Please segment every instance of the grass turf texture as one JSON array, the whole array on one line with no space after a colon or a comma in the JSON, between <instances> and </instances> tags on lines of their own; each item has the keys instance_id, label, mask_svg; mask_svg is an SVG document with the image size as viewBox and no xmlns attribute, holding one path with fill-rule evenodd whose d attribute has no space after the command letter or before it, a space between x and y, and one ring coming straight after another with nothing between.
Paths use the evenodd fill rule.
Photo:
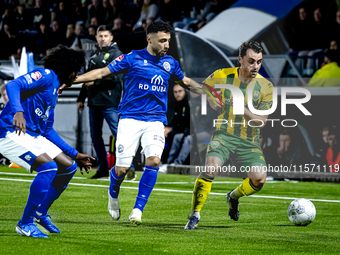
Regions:
<instances>
[{"instance_id":1,"label":"grass turf texture","mask_svg":"<svg viewBox=\"0 0 340 255\"><path fill-rule=\"evenodd\" d=\"M340 221L339 213L340 203L312 201L316 207L316 218L313 223L306 227L295 227L288 219L287 210L290 200L266 198L247 197L240 199L240 221L234 222L227 215L228 208L224 196L218 195L210 195L202 211L199 229L195 231L183 231L191 208L191 193L153 191L142 218L143 224L137 227L128 223L128 217L134 205L137 189L121 188L120 202L122 211L121 219L117 222L112 220L107 211L107 193L109 182L101 180L73 179L70 183L101 185L95 187L70 185L60 198L54 203L49 212L52 216L52 220L60 230L62 234L51 234L49 239L39 239L23 237L15 233L15 227L22 214L29 191L30 182L0 180L0 209L1 213L0 228L0 254L126 254L130 253L141 254L231 254L316 253L340 253L339 231ZM308 182L281 182L277 183L267 183L258 195L290 197L301 197L318 199L339 200L340 184ZM157 182L190 182L186 184L157 184L155 188L188 191L192 191L195 179L189 176L160 174ZM239 183L217 184L213 184L212 192L225 194L236 187ZM0 178L32 180L34 176L24 176L0 174ZM0 166L0 172L27 173L24 169L10 169L6 166ZM138 188L138 184L123 182L124 187ZM232 179L218 178L217 181L241 181L241 179ZM91 177L95 172L82 176L78 171L76 177ZM137 181L141 175L139 171Z\"/></svg>"}]
</instances>

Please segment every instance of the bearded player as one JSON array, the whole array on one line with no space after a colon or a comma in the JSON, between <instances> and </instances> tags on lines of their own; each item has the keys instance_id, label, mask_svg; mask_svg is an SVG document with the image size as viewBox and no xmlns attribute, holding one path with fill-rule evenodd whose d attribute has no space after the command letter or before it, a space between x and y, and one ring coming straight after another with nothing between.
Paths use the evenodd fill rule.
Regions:
<instances>
[{"instance_id":1,"label":"bearded player","mask_svg":"<svg viewBox=\"0 0 340 255\"><path fill-rule=\"evenodd\" d=\"M123 73L124 88L123 97L118 109L119 113L119 120L116 147L116 165L110 170L110 185L108 194L109 198L108 210L112 218L117 221L120 217L120 210L118 197L120 186L130 166L140 142L142 146L146 159L145 169L139 183L139 187L135 205L129 217L130 223L140 224L143 210L156 183L160 161L164 146L164 127L167 123L166 113L167 111L167 103L168 81L170 78L178 83L182 86L200 94L202 93L201 86L192 80L184 76L177 61L170 56L166 54L169 48L172 28L166 23L160 21L156 21L147 26L147 49L133 51L126 55L124 54L117 58L106 67L101 69L97 69L77 77L76 83L87 82L99 79L111 74L118 74Z\"/></svg>"},{"instance_id":2,"label":"bearded player","mask_svg":"<svg viewBox=\"0 0 340 255\"><path fill-rule=\"evenodd\" d=\"M222 166L228 159L232 158L238 170L242 166L250 170L246 179L234 190L228 193L226 197L229 208L229 217L235 221L239 220L238 199L258 192L262 189L266 179L266 173L263 168L266 164L262 150L259 145L259 140L260 128L264 126L267 120L268 116L262 115L254 115L248 108L248 104L253 104L254 108L258 110L267 110L271 108L272 102L273 85L267 80L262 77L258 72L261 66L263 49L258 42L250 41L242 44L239 49L239 61L241 65L239 68L226 68L217 70L206 79L204 83L212 87L216 84L227 84L235 86L241 90L245 98L244 115L233 115L233 98L230 90L226 89L221 89L222 103L223 103L222 112L219 116L219 120L208 147L206 157L206 166L208 170L206 173L201 173L196 179L192 201L192 211L189 220L184 229L193 230L197 228L200 217L200 212L211 190L212 182L217 174L215 170ZM248 88L252 87L252 102L248 102ZM221 105L214 105L212 100L209 100L210 105L216 110Z\"/></svg>"}]
</instances>

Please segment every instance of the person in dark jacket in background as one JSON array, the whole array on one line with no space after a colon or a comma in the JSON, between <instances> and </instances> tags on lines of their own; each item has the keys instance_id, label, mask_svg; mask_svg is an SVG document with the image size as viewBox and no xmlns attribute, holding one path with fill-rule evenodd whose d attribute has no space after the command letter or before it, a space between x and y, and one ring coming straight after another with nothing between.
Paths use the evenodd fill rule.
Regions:
<instances>
[{"instance_id":1,"label":"person in dark jacket in background","mask_svg":"<svg viewBox=\"0 0 340 255\"><path fill-rule=\"evenodd\" d=\"M105 118L114 138L116 138L118 123L118 106L120 102L122 89L120 76L110 75L94 82L94 86L85 86L91 84L83 84L77 101L79 110L83 110L86 96L88 99L91 139L97 155L98 167L97 173L92 178L96 179L109 176L109 167L107 159L107 155L102 135L103 122ZM88 65L87 72L95 69L102 68L106 66L122 54L117 45L116 42L113 42L113 37L109 28L104 25L98 27L97 32L96 39L98 43L96 46L97 49L91 54Z\"/></svg>"},{"instance_id":2,"label":"person in dark jacket in background","mask_svg":"<svg viewBox=\"0 0 340 255\"><path fill-rule=\"evenodd\" d=\"M167 165L172 163L182 165L189 155L192 145L190 133L190 110L188 100L188 96L185 91L184 88L179 85L175 85L173 89L175 98L177 102L175 106L174 116L169 126L165 128L165 136L167 137L169 132L173 132L173 139L170 151L167 160Z\"/></svg>"}]
</instances>

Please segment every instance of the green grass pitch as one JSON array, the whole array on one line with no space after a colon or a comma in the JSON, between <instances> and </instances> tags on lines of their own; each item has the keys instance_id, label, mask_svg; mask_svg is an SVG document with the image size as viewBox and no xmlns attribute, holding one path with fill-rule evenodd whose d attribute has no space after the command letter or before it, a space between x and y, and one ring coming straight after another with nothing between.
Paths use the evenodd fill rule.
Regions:
<instances>
[{"instance_id":1,"label":"green grass pitch","mask_svg":"<svg viewBox=\"0 0 340 255\"><path fill-rule=\"evenodd\" d=\"M134 204L138 186L138 182L124 182L120 195L122 214L120 221L113 221L107 211L107 193L109 181L84 179L78 177L91 177L94 173L82 176L78 172L67 189L51 208L49 212L55 225L60 229L61 234L51 234L46 240L19 236L15 231L16 224L22 215L28 194L30 183L34 176L21 169L11 169L6 166L0 166L0 254L261 254L304 253L340 254L340 200L340 184L309 182L267 182L258 196L275 196L280 198L246 197L240 199L240 220L236 222L231 220L227 214L228 209L224 195L237 186L241 179L218 178L217 181L229 181L233 183L214 183L209 197L202 211L198 231L187 231L183 229L191 210L191 194L195 179L189 176L159 174L158 182L144 210L141 226L132 225L127 221ZM316 217L313 223L305 227L294 226L288 219L287 212L288 205L294 199L282 199L282 197L318 199L331 201L312 201L316 208ZM139 171L137 180L142 176Z\"/></svg>"}]
</instances>

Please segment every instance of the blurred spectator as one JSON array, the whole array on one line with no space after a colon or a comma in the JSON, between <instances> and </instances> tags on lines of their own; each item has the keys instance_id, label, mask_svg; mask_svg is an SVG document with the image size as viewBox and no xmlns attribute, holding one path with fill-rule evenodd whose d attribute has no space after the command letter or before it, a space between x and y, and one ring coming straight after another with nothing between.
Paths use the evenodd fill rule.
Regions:
<instances>
[{"instance_id":1,"label":"blurred spectator","mask_svg":"<svg viewBox=\"0 0 340 255\"><path fill-rule=\"evenodd\" d=\"M53 12L55 13L55 17L51 19L54 20L54 19L58 20L59 24L59 28L62 30L66 30L66 27L69 22L70 22L69 17L70 13L69 15L67 8L66 7L66 2L64 1L60 1L57 6Z\"/></svg>"},{"instance_id":2,"label":"blurred spectator","mask_svg":"<svg viewBox=\"0 0 340 255\"><path fill-rule=\"evenodd\" d=\"M340 143L336 142L339 138L339 134L338 130L335 129L337 128L330 128L329 132L328 141L330 147L329 148L327 152L326 157L328 164L330 173L331 172L338 172L339 174L340 155Z\"/></svg>"},{"instance_id":3,"label":"blurred spectator","mask_svg":"<svg viewBox=\"0 0 340 255\"><path fill-rule=\"evenodd\" d=\"M1 21L2 21L1 24L0 30L3 30L4 29L4 25L7 24L12 24L13 18L13 16L10 8L6 8L2 16Z\"/></svg>"},{"instance_id":4,"label":"blurred spectator","mask_svg":"<svg viewBox=\"0 0 340 255\"><path fill-rule=\"evenodd\" d=\"M22 48L20 46L16 46L15 50L14 51L11 55L12 56L13 56L15 60L20 60L21 58Z\"/></svg>"},{"instance_id":5,"label":"blurred spectator","mask_svg":"<svg viewBox=\"0 0 340 255\"><path fill-rule=\"evenodd\" d=\"M331 87L340 86L340 68L338 65L337 61L339 61L339 52L335 50L329 50L327 51L326 51L324 59L325 65L314 74L308 84L309 87Z\"/></svg>"},{"instance_id":6,"label":"blurred spectator","mask_svg":"<svg viewBox=\"0 0 340 255\"><path fill-rule=\"evenodd\" d=\"M190 109L188 101L188 97L184 88L179 85L174 85L173 90L174 96L176 100L175 110L173 119L168 127L165 127L165 137L169 138L173 137L171 148L167 160L167 164L175 163L176 164L182 165L188 157L190 153L192 146L192 138L190 134Z\"/></svg>"},{"instance_id":7,"label":"blurred spectator","mask_svg":"<svg viewBox=\"0 0 340 255\"><path fill-rule=\"evenodd\" d=\"M90 26L93 26L97 28L99 24L97 17L92 17L90 22Z\"/></svg>"},{"instance_id":8,"label":"blurred spectator","mask_svg":"<svg viewBox=\"0 0 340 255\"><path fill-rule=\"evenodd\" d=\"M172 25L174 21L180 21L181 19L181 8L178 7L181 6L181 1L179 0L161 0L160 3L160 16L163 21L166 22L170 23L170 25Z\"/></svg>"},{"instance_id":9,"label":"blurred spectator","mask_svg":"<svg viewBox=\"0 0 340 255\"><path fill-rule=\"evenodd\" d=\"M218 14L231 5L234 1L211 0L210 0L206 4L201 14L201 15L198 16L198 20L192 28L192 31L196 31L203 27L205 25L218 15Z\"/></svg>"},{"instance_id":10,"label":"blurred spectator","mask_svg":"<svg viewBox=\"0 0 340 255\"><path fill-rule=\"evenodd\" d=\"M307 13L306 7L305 6L301 6L298 10L298 20L294 21L291 27L292 31L290 46L290 52L304 50L310 50L310 41L313 34L311 30L311 23Z\"/></svg>"},{"instance_id":11,"label":"blurred spectator","mask_svg":"<svg viewBox=\"0 0 340 255\"><path fill-rule=\"evenodd\" d=\"M47 24L45 22L41 22L39 26L39 30L36 41L36 45L35 50L36 58L40 60L46 55L46 52L49 47L49 46L51 39Z\"/></svg>"},{"instance_id":12,"label":"blurred spectator","mask_svg":"<svg viewBox=\"0 0 340 255\"><path fill-rule=\"evenodd\" d=\"M143 4L143 0L135 0L131 1L124 1L124 3L122 6L121 18L123 19L127 27L131 28L132 31L132 29L134 24L136 23L140 16L141 10Z\"/></svg>"},{"instance_id":13,"label":"blurred spectator","mask_svg":"<svg viewBox=\"0 0 340 255\"><path fill-rule=\"evenodd\" d=\"M15 27L17 31L22 31L22 32L31 28L31 21L28 16L25 9L25 5L18 5L14 14L14 20Z\"/></svg>"},{"instance_id":14,"label":"blurred spectator","mask_svg":"<svg viewBox=\"0 0 340 255\"><path fill-rule=\"evenodd\" d=\"M69 24L67 25L66 36L65 44L67 47L71 47L71 46L76 38L75 29L75 25L73 24Z\"/></svg>"},{"instance_id":15,"label":"blurred spectator","mask_svg":"<svg viewBox=\"0 0 340 255\"><path fill-rule=\"evenodd\" d=\"M313 19L311 23L310 30L307 29L310 27L306 27L308 34L304 35L305 31L301 33L305 36L307 36L308 42L303 42L306 46L305 50L301 50L298 54L299 59L296 63L298 69L301 74L306 77L311 77L315 70L315 68L319 68L320 66L316 66L317 61L322 54L324 49L326 49L328 45L331 26L327 23L325 18L324 18L320 7L316 7L313 12ZM307 58L307 61L303 60Z\"/></svg>"},{"instance_id":16,"label":"blurred spectator","mask_svg":"<svg viewBox=\"0 0 340 255\"><path fill-rule=\"evenodd\" d=\"M285 130L279 134L279 146L276 150L276 153L273 153L273 157L270 159L266 160L268 164L275 166L280 166L281 164L284 166L294 165L298 165L302 163L302 153L301 148L297 145L295 143L296 139L293 139L292 134L290 133L286 130Z\"/></svg>"},{"instance_id":17,"label":"blurred spectator","mask_svg":"<svg viewBox=\"0 0 340 255\"><path fill-rule=\"evenodd\" d=\"M114 24L112 28L112 32L115 33L120 33L132 31L125 25L124 21L120 18L116 18L113 23Z\"/></svg>"},{"instance_id":18,"label":"blurred spectator","mask_svg":"<svg viewBox=\"0 0 340 255\"><path fill-rule=\"evenodd\" d=\"M143 22L144 20L146 24L146 22L148 19L150 23L155 20L158 16L159 12L159 9L154 0L144 0L143 3L141 10L140 16L138 20L134 26L133 30L140 28L143 24Z\"/></svg>"},{"instance_id":19,"label":"blurred spectator","mask_svg":"<svg viewBox=\"0 0 340 255\"><path fill-rule=\"evenodd\" d=\"M3 28L0 32L0 45L2 50L0 52L1 58L4 59L8 59L11 55L16 53L17 52L18 44L19 44L17 40L16 35L14 34L10 25L5 23L3 26Z\"/></svg>"},{"instance_id":20,"label":"blurred spectator","mask_svg":"<svg viewBox=\"0 0 340 255\"><path fill-rule=\"evenodd\" d=\"M314 35L313 40L310 41L311 45L312 45L312 49L323 49L327 48L327 44L329 37L329 35L330 25L326 23L326 18L324 17L320 7L318 7L314 10L313 14L313 18L312 27L311 26Z\"/></svg>"},{"instance_id":21,"label":"blurred spectator","mask_svg":"<svg viewBox=\"0 0 340 255\"><path fill-rule=\"evenodd\" d=\"M333 39L331 39L329 49L332 50L339 50L339 40Z\"/></svg>"},{"instance_id":22,"label":"blurred spectator","mask_svg":"<svg viewBox=\"0 0 340 255\"><path fill-rule=\"evenodd\" d=\"M190 25L192 24L196 24L199 18L198 15L202 14L201 13L204 9L206 4L205 1L201 0L192 0L194 1L187 2L185 6L184 5L183 19L180 21L174 22L173 25L174 28L182 28L188 30Z\"/></svg>"},{"instance_id":23,"label":"blurred spectator","mask_svg":"<svg viewBox=\"0 0 340 255\"><path fill-rule=\"evenodd\" d=\"M81 4L73 3L72 8L73 8L72 15L71 14L70 18L72 22L73 23L77 23L75 22L81 21L86 22L87 12L86 8L83 8Z\"/></svg>"},{"instance_id":24,"label":"blurred spectator","mask_svg":"<svg viewBox=\"0 0 340 255\"><path fill-rule=\"evenodd\" d=\"M339 9L336 13L335 18L335 22L333 24L332 30L333 34L335 34L339 36L340 32L340 11Z\"/></svg>"},{"instance_id":25,"label":"blurred spectator","mask_svg":"<svg viewBox=\"0 0 340 255\"><path fill-rule=\"evenodd\" d=\"M113 28L114 24L114 20L121 17L121 7L117 0L104 0L103 3L104 8L105 8L104 3L104 1L108 1L109 2L109 6L108 4L106 15L104 19L104 24L108 26L109 27Z\"/></svg>"},{"instance_id":26,"label":"blurred spectator","mask_svg":"<svg viewBox=\"0 0 340 255\"><path fill-rule=\"evenodd\" d=\"M84 31L84 27L83 22L77 22L75 26L75 33L77 36L81 36L85 35Z\"/></svg>"},{"instance_id":27,"label":"blurred spectator","mask_svg":"<svg viewBox=\"0 0 340 255\"><path fill-rule=\"evenodd\" d=\"M96 39L96 29L97 29L96 27L91 25L88 29L88 38L95 41Z\"/></svg>"},{"instance_id":28,"label":"blurred spectator","mask_svg":"<svg viewBox=\"0 0 340 255\"><path fill-rule=\"evenodd\" d=\"M24 7L27 8L33 8L34 4L34 0L19 0L19 4L22 5L26 6Z\"/></svg>"},{"instance_id":29,"label":"blurred spectator","mask_svg":"<svg viewBox=\"0 0 340 255\"><path fill-rule=\"evenodd\" d=\"M92 4L88 5L87 19L86 22L85 26L88 28L91 24L92 26L92 18L95 17L97 18L97 28L99 24L102 24L102 21L105 16L104 15L104 11L102 5L100 5L100 1L98 0L92 0Z\"/></svg>"},{"instance_id":30,"label":"blurred spectator","mask_svg":"<svg viewBox=\"0 0 340 255\"><path fill-rule=\"evenodd\" d=\"M7 94L5 86L6 85L1 82L0 84L1 84L0 88L0 92L1 96L2 97L5 104L7 104L8 100Z\"/></svg>"},{"instance_id":31,"label":"blurred spectator","mask_svg":"<svg viewBox=\"0 0 340 255\"><path fill-rule=\"evenodd\" d=\"M52 23L52 31L50 35L51 39L48 47L51 48L55 47L59 44L63 44L65 40L65 35L60 29L59 25L59 21L57 20L53 20Z\"/></svg>"},{"instance_id":32,"label":"blurred spectator","mask_svg":"<svg viewBox=\"0 0 340 255\"><path fill-rule=\"evenodd\" d=\"M33 29L37 31L39 31L40 22L44 21L45 22L49 23L50 19L50 13L48 9L43 5L43 1L41 0L35 0L35 5L33 11Z\"/></svg>"},{"instance_id":33,"label":"blurred spectator","mask_svg":"<svg viewBox=\"0 0 340 255\"><path fill-rule=\"evenodd\" d=\"M323 128L321 132L321 138L319 143L317 140L317 144L315 147L315 152L316 156L318 159L319 164L325 164L326 162L326 154L329 147L328 139L329 133L329 126L328 128L327 126Z\"/></svg>"}]
</instances>

